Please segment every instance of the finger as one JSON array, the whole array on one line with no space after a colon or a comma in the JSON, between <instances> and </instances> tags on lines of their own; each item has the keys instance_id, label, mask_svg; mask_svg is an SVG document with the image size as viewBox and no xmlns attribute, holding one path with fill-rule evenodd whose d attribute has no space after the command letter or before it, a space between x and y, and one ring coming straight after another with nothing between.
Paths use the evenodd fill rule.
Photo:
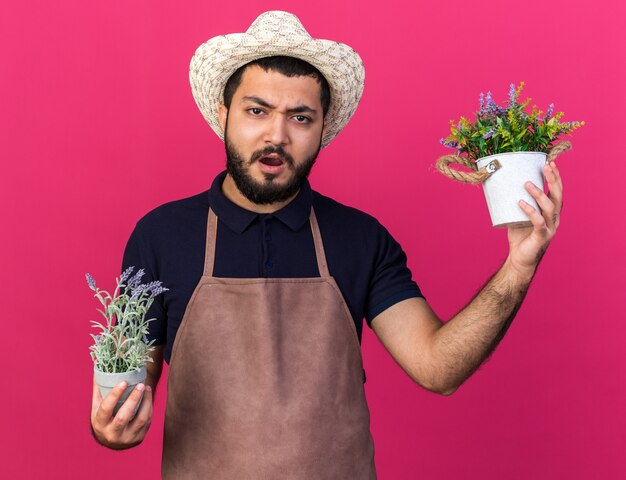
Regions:
<instances>
[{"instance_id":1,"label":"finger","mask_svg":"<svg viewBox=\"0 0 626 480\"><path fill-rule=\"evenodd\" d=\"M95 416L96 422L102 425L108 424L112 417L114 409L127 386L127 382L122 381L111 390L104 398L100 404Z\"/></svg>"},{"instance_id":2,"label":"finger","mask_svg":"<svg viewBox=\"0 0 626 480\"><path fill-rule=\"evenodd\" d=\"M561 189L561 191L563 187L560 172L557 167L555 161L553 161L549 163L549 164L551 168L556 179L557 183Z\"/></svg>"},{"instance_id":3,"label":"finger","mask_svg":"<svg viewBox=\"0 0 626 480\"><path fill-rule=\"evenodd\" d=\"M562 186L560 185L554 172L550 165L546 165L544 168L544 172L548 185L549 194L549 198L554 202L556 209L555 209L557 213L560 213L562 206Z\"/></svg>"},{"instance_id":4,"label":"finger","mask_svg":"<svg viewBox=\"0 0 626 480\"><path fill-rule=\"evenodd\" d=\"M115 415L112 422L113 428L116 430L123 430L129 423L132 419L135 408L141 399L145 389L145 385L141 383L136 385L134 389Z\"/></svg>"},{"instance_id":5,"label":"finger","mask_svg":"<svg viewBox=\"0 0 626 480\"><path fill-rule=\"evenodd\" d=\"M526 182L526 188L536 201L541 209L541 214L545 220L545 223L548 228L553 229L557 220L555 204L552 201L542 190L531 182Z\"/></svg>"},{"instance_id":6,"label":"finger","mask_svg":"<svg viewBox=\"0 0 626 480\"><path fill-rule=\"evenodd\" d=\"M151 421L153 404L153 393L150 386L146 384L142 402L138 410L136 415L130 423L129 426L134 433L138 432L149 427Z\"/></svg>"},{"instance_id":7,"label":"finger","mask_svg":"<svg viewBox=\"0 0 626 480\"><path fill-rule=\"evenodd\" d=\"M548 229L544 217L532 206L523 200L519 200L519 204L522 209L526 214L533 225L533 229L543 237L548 236Z\"/></svg>"}]
</instances>

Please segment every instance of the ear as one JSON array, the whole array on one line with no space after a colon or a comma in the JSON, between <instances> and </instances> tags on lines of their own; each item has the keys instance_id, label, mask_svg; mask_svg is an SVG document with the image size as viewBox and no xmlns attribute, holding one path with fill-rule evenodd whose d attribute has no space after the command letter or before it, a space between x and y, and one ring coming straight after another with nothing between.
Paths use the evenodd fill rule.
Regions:
<instances>
[{"instance_id":1,"label":"ear","mask_svg":"<svg viewBox=\"0 0 626 480\"><path fill-rule=\"evenodd\" d=\"M220 126L223 133L225 131L227 115L228 111L227 107L224 104L220 104L218 111L219 120Z\"/></svg>"}]
</instances>

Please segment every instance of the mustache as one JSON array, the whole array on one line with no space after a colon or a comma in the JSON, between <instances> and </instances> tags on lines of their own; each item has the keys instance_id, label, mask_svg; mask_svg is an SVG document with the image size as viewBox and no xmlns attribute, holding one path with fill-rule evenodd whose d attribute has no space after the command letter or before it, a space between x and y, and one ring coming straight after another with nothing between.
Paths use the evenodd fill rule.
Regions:
<instances>
[{"instance_id":1,"label":"mustache","mask_svg":"<svg viewBox=\"0 0 626 480\"><path fill-rule=\"evenodd\" d=\"M285 151L282 147L278 147L268 146L262 150L258 150L253 153L251 157L250 163L253 163L257 161L261 158L267 155L275 154L283 161L289 165L293 167L294 163L293 157Z\"/></svg>"}]
</instances>

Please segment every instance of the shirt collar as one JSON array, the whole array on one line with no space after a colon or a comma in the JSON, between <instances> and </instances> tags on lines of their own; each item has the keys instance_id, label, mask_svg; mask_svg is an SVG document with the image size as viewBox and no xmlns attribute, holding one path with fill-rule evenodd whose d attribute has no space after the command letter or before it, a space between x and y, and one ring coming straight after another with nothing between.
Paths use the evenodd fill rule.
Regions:
<instances>
[{"instance_id":1,"label":"shirt collar","mask_svg":"<svg viewBox=\"0 0 626 480\"><path fill-rule=\"evenodd\" d=\"M261 214L245 209L235 204L225 196L221 187L228 171L225 170L216 176L208 193L209 199L209 204L221 222L225 224L233 231L240 234L246 230ZM305 180L298 193L294 199L281 209L271 214L280 220L292 230L297 231L308 221L312 203L312 192L309 181Z\"/></svg>"}]
</instances>

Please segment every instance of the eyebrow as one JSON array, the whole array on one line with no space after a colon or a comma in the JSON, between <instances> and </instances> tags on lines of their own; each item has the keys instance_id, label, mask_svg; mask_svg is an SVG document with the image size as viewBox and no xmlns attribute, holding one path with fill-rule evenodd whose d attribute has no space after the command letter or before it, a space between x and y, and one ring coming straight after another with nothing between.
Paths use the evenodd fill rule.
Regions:
<instances>
[{"instance_id":1,"label":"eyebrow","mask_svg":"<svg viewBox=\"0 0 626 480\"><path fill-rule=\"evenodd\" d=\"M273 109L277 107L270 104L261 98L256 96L245 96L241 99L245 101L250 101L258 104L266 108ZM286 113L308 113L317 114L316 110L308 106L304 105L299 105L295 107L288 109Z\"/></svg>"}]
</instances>

